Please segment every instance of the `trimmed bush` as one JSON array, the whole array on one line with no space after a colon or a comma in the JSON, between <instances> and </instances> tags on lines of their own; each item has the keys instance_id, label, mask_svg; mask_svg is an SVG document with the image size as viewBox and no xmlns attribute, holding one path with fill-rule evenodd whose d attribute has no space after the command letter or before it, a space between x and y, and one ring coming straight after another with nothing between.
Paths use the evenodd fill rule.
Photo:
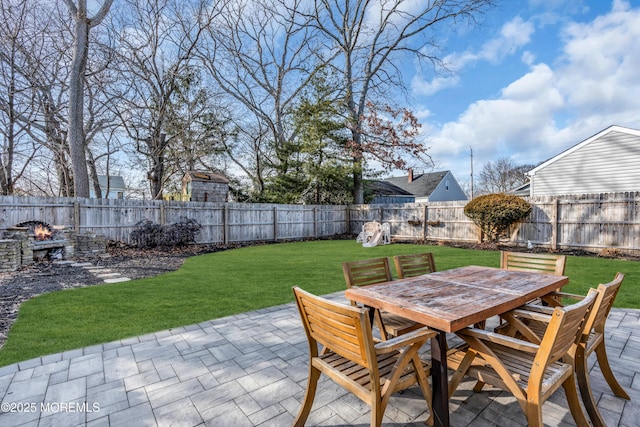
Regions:
<instances>
[{"instance_id":1,"label":"trimmed bush","mask_svg":"<svg viewBox=\"0 0 640 427\"><path fill-rule=\"evenodd\" d=\"M195 236L200 232L201 226L197 221L184 217L180 217L179 222L164 226L154 223L149 220L144 220L137 223L134 230L130 234L131 241L139 248L153 248L158 246L163 247L182 246L195 243Z\"/></svg>"},{"instance_id":2,"label":"trimmed bush","mask_svg":"<svg viewBox=\"0 0 640 427\"><path fill-rule=\"evenodd\" d=\"M474 198L464 207L464 213L476 223L481 229L488 240L495 242L508 230L511 225L526 218L531 213L532 209L531 205L525 200L518 196L503 194L489 194Z\"/></svg>"}]
</instances>

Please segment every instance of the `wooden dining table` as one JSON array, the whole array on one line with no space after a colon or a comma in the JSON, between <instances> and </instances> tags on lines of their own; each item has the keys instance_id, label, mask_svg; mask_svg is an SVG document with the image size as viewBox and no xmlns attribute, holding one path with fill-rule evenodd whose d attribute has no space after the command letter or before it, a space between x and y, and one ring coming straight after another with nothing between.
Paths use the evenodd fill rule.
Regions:
<instances>
[{"instance_id":1,"label":"wooden dining table","mask_svg":"<svg viewBox=\"0 0 640 427\"><path fill-rule=\"evenodd\" d=\"M501 314L562 287L568 283L568 277L537 273L508 270L481 266L467 266L409 278L401 279L374 285L348 288L344 295L351 300L378 309L399 315L437 330L438 334L431 342L433 402L435 426L449 426L449 402L447 356L447 333L454 333L468 326L485 321L493 316Z\"/></svg>"}]
</instances>

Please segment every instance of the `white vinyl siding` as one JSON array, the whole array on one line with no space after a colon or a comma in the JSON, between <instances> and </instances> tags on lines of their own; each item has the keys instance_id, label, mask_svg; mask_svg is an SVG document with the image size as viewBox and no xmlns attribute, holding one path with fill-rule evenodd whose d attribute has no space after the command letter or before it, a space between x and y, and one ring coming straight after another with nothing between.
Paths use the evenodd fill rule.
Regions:
<instances>
[{"instance_id":1,"label":"white vinyl siding","mask_svg":"<svg viewBox=\"0 0 640 427\"><path fill-rule=\"evenodd\" d=\"M532 178L532 196L619 192L634 191L640 191L640 135L617 130L613 130L579 146L563 155L536 170Z\"/></svg>"},{"instance_id":2,"label":"white vinyl siding","mask_svg":"<svg viewBox=\"0 0 640 427\"><path fill-rule=\"evenodd\" d=\"M427 200L433 202L440 201L444 201L467 200L467 196L453 176L449 171L436 187ZM418 198L416 198L416 202L418 202Z\"/></svg>"}]
</instances>

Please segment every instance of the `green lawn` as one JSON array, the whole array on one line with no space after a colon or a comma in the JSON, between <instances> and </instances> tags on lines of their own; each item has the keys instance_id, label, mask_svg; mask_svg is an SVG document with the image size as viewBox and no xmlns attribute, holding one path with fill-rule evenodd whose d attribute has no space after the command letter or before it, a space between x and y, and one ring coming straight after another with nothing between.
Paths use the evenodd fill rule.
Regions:
<instances>
[{"instance_id":1,"label":"green lawn","mask_svg":"<svg viewBox=\"0 0 640 427\"><path fill-rule=\"evenodd\" d=\"M286 243L248 247L203 255L188 259L180 270L152 278L62 291L40 296L23 304L5 345L0 352L0 366L40 356L204 321L293 301L292 286L297 285L315 294L326 294L345 289L341 262L425 251L433 251L438 271L471 264L498 267L500 253L493 251L480 251L438 246L399 244L366 248L352 240ZM640 308L640 262L587 257L569 257L565 274L570 277L570 284L564 288L567 292L585 293L589 287L612 279L617 271L625 272L626 277L616 301L616 307Z\"/></svg>"}]
</instances>

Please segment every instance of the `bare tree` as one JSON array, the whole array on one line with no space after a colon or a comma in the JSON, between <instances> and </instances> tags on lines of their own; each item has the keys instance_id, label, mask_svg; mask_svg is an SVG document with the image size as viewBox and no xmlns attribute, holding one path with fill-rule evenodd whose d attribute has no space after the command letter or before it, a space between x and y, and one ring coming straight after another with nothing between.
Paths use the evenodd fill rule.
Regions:
<instances>
[{"instance_id":1,"label":"bare tree","mask_svg":"<svg viewBox=\"0 0 640 427\"><path fill-rule=\"evenodd\" d=\"M85 75L87 64L89 48L89 35L90 29L98 25L106 16L114 0L105 0L96 14L92 17L88 17L87 0L64 0L69 12L73 16L75 25L73 55L69 77L68 140L74 177L74 192L76 197L89 197L89 178L87 170L86 152L87 148L84 131L84 103Z\"/></svg>"},{"instance_id":2,"label":"bare tree","mask_svg":"<svg viewBox=\"0 0 640 427\"><path fill-rule=\"evenodd\" d=\"M65 41L63 18L56 14L58 8L23 0L19 6L1 3L3 15L9 25L3 27L2 40L5 42L0 49L0 61L6 70L9 84L6 89L6 100L0 95L0 109L10 117L11 126L6 128L12 135L13 141L22 132L27 135L28 144L39 149L41 155L51 155L55 160L53 168L45 168L46 176L50 178L49 170L57 171L57 185L39 186L30 188L46 189L56 189L50 194L73 195L73 179L68 160L68 146L66 140L66 82L68 58L68 46ZM22 156L26 153L10 143L11 150L7 151L6 158ZM29 167L26 163L22 163L23 167ZM26 160L33 159L29 155Z\"/></svg>"},{"instance_id":3,"label":"bare tree","mask_svg":"<svg viewBox=\"0 0 640 427\"><path fill-rule=\"evenodd\" d=\"M0 27L0 85L4 90L0 91L0 134L2 138L0 142L0 195L10 195L14 193L16 181L20 178L37 152L38 146L25 140L26 128L34 113L28 100L31 92L29 83L21 74L19 70L23 65L24 57L23 52L24 38L27 37L30 16L28 7L25 3L8 7L4 3L0 3L0 15L5 24Z\"/></svg>"},{"instance_id":4,"label":"bare tree","mask_svg":"<svg viewBox=\"0 0 640 427\"><path fill-rule=\"evenodd\" d=\"M479 185L481 193L505 193L514 189L528 182L528 177L524 174L536 167L533 165L518 165L507 157L502 157L493 162L489 162L484 165L479 177Z\"/></svg>"},{"instance_id":5,"label":"bare tree","mask_svg":"<svg viewBox=\"0 0 640 427\"><path fill-rule=\"evenodd\" d=\"M314 34L301 13L307 2L300 0L242 0L228 3L214 25L207 28L207 36L199 50L199 58L210 76L228 96L231 101L238 131L234 140L226 144L230 159L250 177L255 193L260 195L264 189L264 180L286 161L286 144L296 136L291 116L301 93L318 70L311 43Z\"/></svg>"},{"instance_id":6,"label":"bare tree","mask_svg":"<svg viewBox=\"0 0 640 427\"><path fill-rule=\"evenodd\" d=\"M172 135L173 143L167 149L168 167L175 172L174 177L169 184L171 192L179 192L182 184L182 178L185 172L191 170L222 171L226 169L224 151L225 141L235 137L236 131L231 120L230 113L224 105L224 98L209 85L205 85L201 78L202 73L198 67L192 67L188 75L183 75L167 113L167 122L165 128L168 134Z\"/></svg>"},{"instance_id":7,"label":"bare tree","mask_svg":"<svg viewBox=\"0 0 640 427\"><path fill-rule=\"evenodd\" d=\"M152 198L162 199L164 185L174 172L168 159L169 147L180 139L180 135L173 133L176 129L175 113L181 94L194 91L199 82L195 79L194 54L202 33L220 11L202 0L184 2L179 0L127 0L111 24L112 38L116 40L114 52L117 58L121 83L119 93L112 96L117 99L116 106L122 127L130 139L134 141L136 153L147 163L147 177Z\"/></svg>"},{"instance_id":8,"label":"bare tree","mask_svg":"<svg viewBox=\"0 0 640 427\"><path fill-rule=\"evenodd\" d=\"M409 2L402 0L371 1L367 0L314 0L314 12L308 16L314 28L321 32L325 40L325 48L320 52L329 52L330 57L336 56L331 63L342 76L345 102L348 110L347 124L350 130L353 148L354 180L354 203L363 203L363 160L367 154L364 145L363 119L367 114L367 102L372 101L379 104L375 96L386 98L385 92L402 86L398 64L402 54L439 64L439 58L433 53L436 44L434 31L440 26L454 23L463 18L472 19L492 4L493 0L437 0L422 2Z\"/></svg>"}]
</instances>

